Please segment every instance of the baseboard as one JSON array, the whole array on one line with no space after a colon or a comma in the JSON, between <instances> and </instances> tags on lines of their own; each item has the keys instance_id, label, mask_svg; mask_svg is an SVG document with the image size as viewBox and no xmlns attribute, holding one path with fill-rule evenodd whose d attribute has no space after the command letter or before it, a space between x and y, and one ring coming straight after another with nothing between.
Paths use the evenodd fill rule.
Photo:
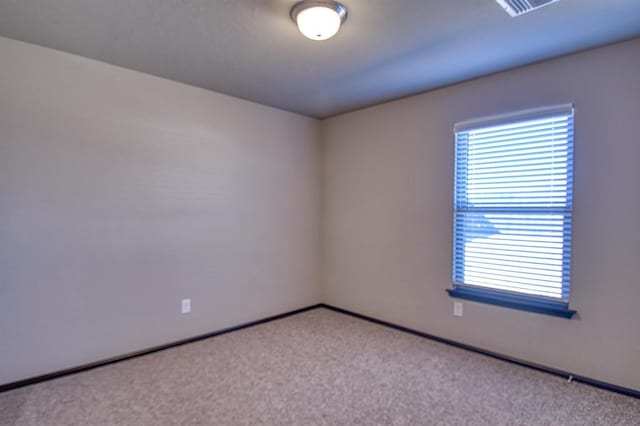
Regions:
<instances>
[{"instance_id":1,"label":"baseboard","mask_svg":"<svg viewBox=\"0 0 640 426\"><path fill-rule=\"evenodd\" d=\"M388 322L334 306L322 303L320 307L361 319L397 330L463 349L529 368L562 377L570 381L575 381L628 396L640 399L640 391L620 386L564 371L526 361L455 341Z\"/></svg>"},{"instance_id":2,"label":"baseboard","mask_svg":"<svg viewBox=\"0 0 640 426\"><path fill-rule=\"evenodd\" d=\"M324 308L417 336L449 345L536 370L562 377L570 381L575 381L628 396L640 399L640 391L600 381L583 376L533 363L448 339L395 324L324 303L320 303L295 310L249 322L169 343L71 368L0 385L0 393L65 376L82 372L137 357L239 330L284 318L319 308Z\"/></svg>"},{"instance_id":3,"label":"baseboard","mask_svg":"<svg viewBox=\"0 0 640 426\"><path fill-rule=\"evenodd\" d=\"M280 319L301 313L321 307L321 303L310 306L257 320L222 329L212 332L149 348L94 362L54 372L0 385L0 393L61 377L82 372L137 357L145 355L201 340L213 337Z\"/></svg>"}]
</instances>

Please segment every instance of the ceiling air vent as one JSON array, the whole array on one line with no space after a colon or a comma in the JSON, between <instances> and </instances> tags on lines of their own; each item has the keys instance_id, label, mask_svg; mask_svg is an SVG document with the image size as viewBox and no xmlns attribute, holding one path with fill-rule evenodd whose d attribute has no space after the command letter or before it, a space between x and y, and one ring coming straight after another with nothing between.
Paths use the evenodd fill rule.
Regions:
<instances>
[{"instance_id":1,"label":"ceiling air vent","mask_svg":"<svg viewBox=\"0 0 640 426\"><path fill-rule=\"evenodd\" d=\"M518 16L531 11L550 4L560 0L495 0L513 17Z\"/></svg>"}]
</instances>

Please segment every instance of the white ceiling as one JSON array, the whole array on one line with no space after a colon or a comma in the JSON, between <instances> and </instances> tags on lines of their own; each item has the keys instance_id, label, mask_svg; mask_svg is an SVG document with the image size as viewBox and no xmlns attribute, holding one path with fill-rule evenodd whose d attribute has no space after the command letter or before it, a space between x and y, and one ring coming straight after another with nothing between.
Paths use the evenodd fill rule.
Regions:
<instances>
[{"instance_id":1,"label":"white ceiling","mask_svg":"<svg viewBox=\"0 0 640 426\"><path fill-rule=\"evenodd\" d=\"M640 0L564 0L513 19L493 0L343 0L349 11L348 20L335 38L322 42L314 42L303 37L289 18L289 10L294 0L0 0L0 35L57 49L311 116L322 118L388 100L575 51L640 36Z\"/></svg>"}]
</instances>

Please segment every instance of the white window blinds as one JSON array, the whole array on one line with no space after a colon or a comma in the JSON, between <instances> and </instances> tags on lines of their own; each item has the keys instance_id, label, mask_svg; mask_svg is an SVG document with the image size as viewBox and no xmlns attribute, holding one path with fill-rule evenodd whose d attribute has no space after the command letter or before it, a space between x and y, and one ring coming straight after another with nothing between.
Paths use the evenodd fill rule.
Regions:
<instances>
[{"instance_id":1,"label":"white window blinds","mask_svg":"<svg viewBox=\"0 0 640 426\"><path fill-rule=\"evenodd\" d=\"M455 129L456 156L455 163L454 263L453 268L454 287L461 286L568 302L569 296L572 206L573 149L573 106L566 105L556 107L533 110L511 115L459 123Z\"/></svg>"}]
</instances>

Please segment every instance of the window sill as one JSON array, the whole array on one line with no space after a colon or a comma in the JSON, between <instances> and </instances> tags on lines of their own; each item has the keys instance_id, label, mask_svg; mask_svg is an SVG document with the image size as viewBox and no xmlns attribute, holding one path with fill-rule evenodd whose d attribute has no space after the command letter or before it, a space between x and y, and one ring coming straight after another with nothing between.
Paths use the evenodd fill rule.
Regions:
<instances>
[{"instance_id":1,"label":"window sill","mask_svg":"<svg viewBox=\"0 0 640 426\"><path fill-rule=\"evenodd\" d=\"M548 300L537 299L526 296L517 295L471 287L454 286L452 289L447 289L448 294L452 297L504 307L565 318L570 319L577 311L569 309L567 303Z\"/></svg>"}]
</instances>

